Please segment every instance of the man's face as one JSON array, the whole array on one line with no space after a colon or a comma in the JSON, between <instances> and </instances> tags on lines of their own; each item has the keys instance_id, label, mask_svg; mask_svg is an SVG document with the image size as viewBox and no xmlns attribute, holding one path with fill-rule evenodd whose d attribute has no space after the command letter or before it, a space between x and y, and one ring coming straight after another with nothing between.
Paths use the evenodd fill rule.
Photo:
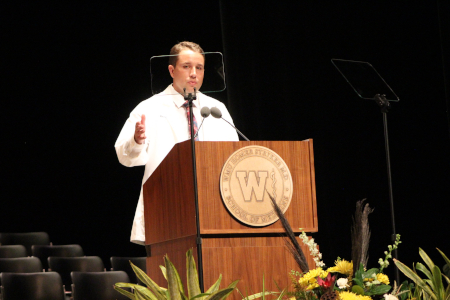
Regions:
<instances>
[{"instance_id":1,"label":"man's face","mask_svg":"<svg viewBox=\"0 0 450 300\"><path fill-rule=\"evenodd\" d=\"M184 93L183 89L185 88L187 93L193 93L194 86L198 92L202 84L204 76L204 58L202 54L193 51L189 49L184 49L179 53L177 62L175 67L169 64L169 70L170 74L173 79L173 86L178 93L182 94Z\"/></svg>"}]
</instances>

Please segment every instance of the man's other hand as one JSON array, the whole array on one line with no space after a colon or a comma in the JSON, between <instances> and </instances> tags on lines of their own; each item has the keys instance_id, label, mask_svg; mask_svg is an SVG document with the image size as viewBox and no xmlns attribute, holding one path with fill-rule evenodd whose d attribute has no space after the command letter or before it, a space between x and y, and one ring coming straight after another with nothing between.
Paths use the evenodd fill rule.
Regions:
<instances>
[{"instance_id":1,"label":"man's other hand","mask_svg":"<svg viewBox=\"0 0 450 300\"><path fill-rule=\"evenodd\" d=\"M144 113L141 117L141 121L136 122L134 138L136 142L136 143L140 144L144 143L145 139L146 139L145 132L145 116Z\"/></svg>"}]
</instances>

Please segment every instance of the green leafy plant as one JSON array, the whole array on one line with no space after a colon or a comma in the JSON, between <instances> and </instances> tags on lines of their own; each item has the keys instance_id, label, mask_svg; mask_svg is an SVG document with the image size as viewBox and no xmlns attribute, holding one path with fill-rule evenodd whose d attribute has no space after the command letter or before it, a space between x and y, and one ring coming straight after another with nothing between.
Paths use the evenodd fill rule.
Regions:
<instances>
[{"instance_id":1,"label":"green leafy plant","mask_svg":"<svg viewBox=\"0 0 450 300\"><path fill-rule=\"evenodd\" d=\"M193 299L204 300L219 300L224 299L230 295L236 287L238 280L231 283L227 288L219 290L222 275L220 275L218 280L203 294L200 289L198 274L194 258L192 254L192 248L186 254L187 286L187 296L184 288L177 270L167 256L164 257L165 266L160 266L164 276L168 284L167 288L161 287L157 284L143 271L130 262L131 265L138 278L147 286L145 287L137 284L125 283L116 283L114 287L117 291L131 299L136 300L189 300Z\"/></svg>"},{"instance_id":2,"label":"green leafy plant","mask_svg":"<svg viewBox=\"0 0 450 300\"><path fill-rule=\"evenodd\" d=\"M419 253L425 264L425 265L419 262L413 265L413 269L411 269L399 261L394 259L396 265L400 271L413 281L416 285L410 296L411 298L427 300L450 300L450 280L446 275L442 274L438 266L436 266L427 254L419 247ZM444 253L438 249L437 249L448 265L450 264L450 261ZM424 274L427 278L422 278L418 275L417 270ZM447 284L446 288L443 281L443 277Z\"/></svg>"},{"instance_id":3,"label":"green leafy plant","mask_svg":"<svg viewBox=\"0 0 450 300\"><path fill-rule=\"evenodd\" d=\"M382 295L390 291L391 286L386 283L387 281L383 284L380 280L382 276L388 280L387 276L383 276L380 272L378 268L372 268L366 271L365 271L362 262L359 268L355 274L353 280L354 284L352 287L352 291L357 294L369 296ZM360 292L358 293L355 292L357 290Z\"/></svg>"},{"instance_id":4,"label":"green leafy plant","mask_svg":"<svg viewBox=\"0 0 450 300\"><path fill-rule=\"evenodd\" d=\"M251 295L244 296L240 290L238 289L236 289L237 291L241 296L243 300L253 300L258 298L262 298L262 300L266 300L266 296L277 296L275 300L281 300L286 293L286 290L284 289L280 292L265 291L265 281L264 276L263 274L262 291L262 292ZM279 286L274 282L278 289L280 290Z\"/></svg>"}]
</instances>

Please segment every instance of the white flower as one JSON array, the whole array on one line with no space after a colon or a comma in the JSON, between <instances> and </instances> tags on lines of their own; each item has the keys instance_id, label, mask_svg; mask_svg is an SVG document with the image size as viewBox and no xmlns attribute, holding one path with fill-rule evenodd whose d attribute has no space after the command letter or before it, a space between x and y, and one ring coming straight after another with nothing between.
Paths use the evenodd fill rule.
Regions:
<instances>
[{"instance_id":1,"label":"white flower","mask_svg":"<svg viewBox=\"0 0 450 300\"><path fill-rule=\"evenodd\" d=\"M385 299L386 300L397 300L399 299L395 296L391 294L385 294L383 295Z\"/></svg>"},{"instance_id":2,"label":"white flower","mask_svg":"<svg viewBox=\"0 0 450 300\"><path fill-rule=\"evenodd\" d=\"M321 261L320 260L322 259L322 255L319 251L317 247L318 246L317 243L314 242L314 238L308 238L305 232L302 232L299 236L304 244L307 246L308 246L311 256L313 256L314 261L317 267L323 267L326 265Z\"/></svg>"},{"instance_id":3,"label":"white flower","mask_svg":"<svg viewBox=\"0 0 450 300\"><path fill-rule=\"evenodd\" d=\"M317 267L324 267L325 265L318 257L314 257L313 259Z\"/></svg>"},{"instance_id":4,"label":"white flower","mask_svg":"<svg viewBox=\"0 0 450 300\"><path fill-rule=\"evenodd\" d=\"M348 283L348 279L346 278L341 278L337 280L336 284L338 285L339 289L343 289L349 287Z\"/></svg>"}]
</instances>

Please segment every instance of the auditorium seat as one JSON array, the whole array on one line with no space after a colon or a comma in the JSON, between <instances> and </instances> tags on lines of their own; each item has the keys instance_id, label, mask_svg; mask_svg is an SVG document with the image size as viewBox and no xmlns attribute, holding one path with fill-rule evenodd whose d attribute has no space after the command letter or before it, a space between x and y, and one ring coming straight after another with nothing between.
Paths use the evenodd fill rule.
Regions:
<instances>
[{"instance_id":1,"label":"auditorium seat","mask_svg":"<svg viewBox=\"0 0 450 300\"><path fill-rule=\"evenodd\" d=\"M0 245L24 245L27 250L27 255L29 256L33 255L31 249L32 245L50 245L50 239L48 233L44 232L28 232L24 233L0 233Z\"/></svg>"},{"instance_id":2,"label":"auditorium seat","mask_svg":"<svg viewBox=\"0 0 450 300\"><path fill-rule=\"evenodd\" d=\"M73 244L69 245L32 245L32 256L37 257L41 260L44 269L48 270L48 257L52 256L55 257L80 257L84 256L84 252L81 246L77 244Z\"/></svg>"},{"instance_id":3,"label":"auditorium seat","mask_svg":"<svg viewBox=\"0 0 450 300\"><path fill-rule=\"evenodd\" d=\"M2 282L1 293L4 300L65 300L63 285L59 274L55 272L39 272L37 273L2 273Z\"/></svg>"},{"instance_id":4,"label":"auditorium seat","mask_svg":"<svg viewBox=\"0 0 450 300\"><path fill-rule=\"evenodd\" d=\"M0 258L0 273L6 272L15 273L26 273L43 272L42 265L39 259L35 257L23 257L19 258ZM0 284L2 283L1 276L0 278Z\"/></svg>"},{"instance_id":5,"label":"auditorium seat","mask_svg":"<svg viewBox=\"0 0 450 300\"><path fill-rule=\"evenodd\" d=\"M0 258L0 273L3 272L22 273L41 272L43 271L41 262L38 258L34 257L21 257L17 258Z\"/></svg>"},{"instance_id":6,"label":"auditorium seat","mask_svg":"<svg viewBox=\"0 0 450 300\"><path fill-rule=\"evenodd\" d=\"M49 271L54 271L59 273L66 291L71 291L71 278L70 273L74 271L87 272L101 272L105 270L103 262L100 257L96 256L74 257L59 257L49 256L48 259Z\"/></svg>"},{"instance_id":7,"label":"auditorium seat","mask_svg":"<svg viewBox=\"0 0 450 300\"><path fill-rule=\"evenodd\" d=\"M135 273L132 268L130 264L130 261L135 265L145 272L146 272L146 257L118 257L114 256L110 258L112 267L111 270L116 271L125 271L127 274L129 278L131 283L137 283L141 284L140 280L138 280Z\"/></svg>"},{"instance_id":8,"label":"auditorium seat","mask_svg":"<svg viewBox=\"0 0 450 300\"><path fill-rule=\"evenodd\" d=\"M116 291L113 287L115 283L121 282L130 283L127 273L123 271L108 271L106 272L71 272L72 282L72 294L73 300L110 300L114 299L121 300L125 300L129 298Z\"/></svg>"},{"instance_id":9,"label":"auditorium seat","mask_svg":"<svg viewBox=\"0 0 450 300\"><path fill-rule=\"evenodd\" d=\"M25 246L21 245L4 245L0 246L0 258L10 258L27 257L27 252Z\"/></svg>"}]
</instances>

